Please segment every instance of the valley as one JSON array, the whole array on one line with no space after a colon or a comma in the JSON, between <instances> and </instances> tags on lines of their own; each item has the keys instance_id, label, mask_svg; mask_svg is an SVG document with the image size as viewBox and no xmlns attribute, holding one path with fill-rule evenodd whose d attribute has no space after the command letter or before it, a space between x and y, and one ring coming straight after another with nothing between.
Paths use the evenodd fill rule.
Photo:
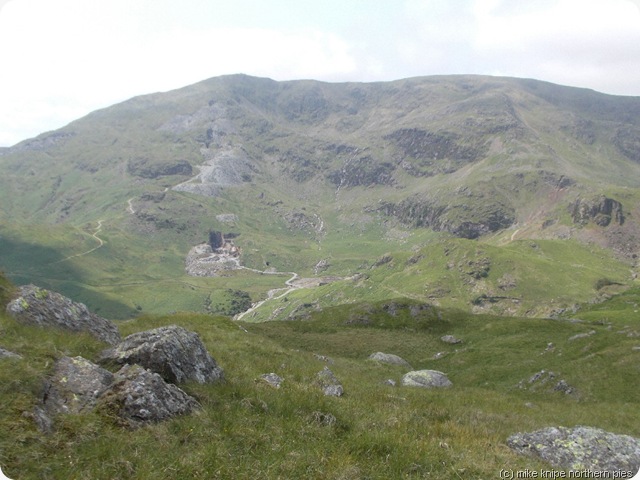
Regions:
<instances>
[{"instance_id":1,"label":"valley","mask_svg":"<svg viewBox=\"0 0 640 480\"><path fill-rule=\"evenodd\" d=\"M267 299L269 290L283 287L280 277L262 272L295 272L302 277L324 276L342 279L313 289L291 291L280 300L322 308L335 302L402 297L470 311L514 315L547 316L580 303L607 297L607 288L595 289L595 284L632 285L637 274L640 205L636 179L640 170L632 148L639 135L637 99L616 97L534 81L478 76L428 77L376 84L329 84L318 82L279 82L239 75L211 79L177 91L139 97L92 114L61 129L24 142L2 152L0 243L7 254L0 257L0 266L16 283L35 281L73 296L113 317L126 318L139 312L206 311L214 304L227 312L225 288L246 292L255 304ZM184 267L192 247L206 243L210 231L233 231L239 254L228 256L225 269L190 275ZM281 319L295 311L270 301L254 311L256 319ZM88 239L79 233L95 231L97 224L101 229ZM547 285L566 285L564 293Z\"/></svg>"},{"instance_id":2,"label":"valley","mask_svg":"<svg viewBox=\"0 0 640 480\"><path fill-rule=\"evenodd\" d=\"M613 96L526 79L461 75L425 77L374 83L281 82L241 75L214 78L177 90L136 97L0 151L0 362L0 466L11 478L495 478L507 470L629 469L640 461L637 385L640 330L638 268L640 240L640 98ZM217 382L184 381L166 388L175 414L147 423L147 384L135 384L133 416L118 410L127 400L122 376L137 372L164 386L165 366L131 367L112 349L147 338L149 352L169 352L169 363L190 364L172 357L183 346L182 338L159 346L160 333L183 331L215 359ZM60 365L94 367L107 386L88 385L92 407L73 413L65 411L80 395L74 391L60 413L47 412L57 387L78 384L58 372ZM61 327L80 313L111 330L107 342L82 329ZM548 431L559 443L546 449ZM613 456L621 441L631 450Z\"/></svg>"}]
</instances>

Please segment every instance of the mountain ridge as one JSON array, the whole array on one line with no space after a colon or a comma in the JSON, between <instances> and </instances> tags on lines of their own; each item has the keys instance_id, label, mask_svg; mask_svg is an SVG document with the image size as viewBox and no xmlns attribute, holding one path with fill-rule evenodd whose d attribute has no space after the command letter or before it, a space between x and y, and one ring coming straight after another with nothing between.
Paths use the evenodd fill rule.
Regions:
<instances>
[{"instance_id":1,"label":"mountain ridge","mask_svg":"<svg viewBox=\"0 0 640 480\"><path fill-rule=\"evenodd\" d=\"M613 281L629 284L638 252L640 147L640 97L619 97L527 79L462 75L412 78L389 82L335 84L308 80L281 82L241 75L212 78L181 89L137 97L90 114L58 130L20 143L2 152L0 165L7 174L0 182L2 205L0 224L7 238L32 239L38 225L51 225L65 248L72 231L77 243L89 244L97 222L114 237L91 258L83 257L79 267L93 269L101 280L81 281L85 290L109 290L114 299L123 297L119 286L135 277L159 283L166 277L198 289L216 289L217 279L194 286L178 269L191 247L206 240L209 231L223 231L230 225L217 218L232 218L243 264L258 271L268 267L307 274L322 258L329 259L329 274L352 275L390 251L425 250L447 240L448 235L501 248L514 240L577 240L585 255L583 263L597 264L595 257L614 252ZM485 284L462 285L465 309L480 295L498 298L499 278L488 272ZM46 286L66 292L57 269L30 264L32 272L55 280ZM154 263L162 256L165 266L144 266L144 276L128 266L148 257ZM599 293L585 283L578 302ZM135 295L122 301L131 308L142 303ZM16 268L4 259L4 268L17 281ZM394 288L395 292L430 299L428 295ZM249 287L254 300L264 299L265 292ZM246 289L250 280L232 279ZM464 243L470 255L479 246ZM461 288L459 279L444 289ZM611 276L612 271L599 271L600 278ZM422 283L423 272L413 279Z\"/></svg>"}]
</instances>

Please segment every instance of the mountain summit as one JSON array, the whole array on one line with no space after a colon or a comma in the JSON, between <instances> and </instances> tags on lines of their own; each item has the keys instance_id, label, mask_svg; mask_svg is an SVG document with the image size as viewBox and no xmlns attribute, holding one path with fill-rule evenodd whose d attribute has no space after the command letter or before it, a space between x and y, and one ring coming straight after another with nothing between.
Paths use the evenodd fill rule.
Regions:
<instances>
[{"instance_id":1,"label":"mountain summit","mask_svg":"<svg viewBox=\"0 0 640 480\"><path fill-rule=\"evenodd\" d=\"M248 297L266 302L252 313L256 320L300 317L312 309L369 298L402 297L472 310L543 316L604 295L634 281L639 238L640 98L614 96L532 80L476 76L437 76L376 83L281 82L241 75L214 78L174 91L143 96L95 112L64 127L0 151L0 228L1 265L17 283L36 281L119 317L136 311L168 311L182 309L231 312ZM202 268L217 255L224 267ZM188 256L190 269L204 276L187 275L184 263ZM266 291L279 287L284 290L270 295Z\"/></svg>"}]
</instances>

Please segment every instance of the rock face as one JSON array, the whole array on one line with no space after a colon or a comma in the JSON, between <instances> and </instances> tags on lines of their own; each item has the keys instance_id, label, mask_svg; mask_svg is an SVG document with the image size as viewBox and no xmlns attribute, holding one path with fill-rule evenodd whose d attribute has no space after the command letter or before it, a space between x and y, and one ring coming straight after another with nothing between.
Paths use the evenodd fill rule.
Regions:
<instances>
[{"instance_id":1,"label":"rock face","mask_svg":"<svg viewBox=\"0 0 640 480\"><path fill-rule=\"evenodd\" d=\"M127 337L115 347L103 352L100 362L113 362L117 364L138 364L159 374L167 381L173 383L179 383L191 380L201 383L217 382L224 379L223 371L207 351L197 334L175 325L171 325L147 331L136 333Z\"/></svg>"},{"instance_id":2,"label":"rock face","mask_svg":"<svg viewBox=\"0 0 640 480\"><path fill-rule=\"evenodd\" d=\"M617 472L634 472L625 478L631 478L640 468L640 440L626 435L618 435L595 428L580 426L574 428L552 427L529 433L517 433L508 438L507 443L510 448L519 453L538 457L558 468L565 468L573 470L583 470Z\"/></svg>"},{"instance_id":3,"label":"rock face","mask_svg":"<svg viewBox=\"0 0 640 480\"><path fill-rule=\"evenodd\" d=\"M317 374L317 380L318 384L321 388L325 396L334 396L339 397L343 395L344 391L342 386L340 382L334 374L329 368L325 366L324 369Z\"/></svg>"},{"instance_id":4,"label":"rock face","mask_svg":"<svg viewBox=\"0 0 640 480\"><path fill-rule=\"evenodd\" d=\"M507 204L498 202L494 199L489 207L483 209L479 206L488 201L484 198L471 198L463 205L446 204L436 200L417 197L409 197L396 204L384 201L379 203L374 209L379 212L396 218L401 222L406 225L448 232L457 237L471 239L509 227L515 223L515 210Z\"/></svg>"},{"instance_id":5,"label":"rock face","mask_svg":"<svg viewBox=\"0 0 640 480\"><path fill-rule=\"evenodd\" d=\"M197 401L176 386L165 382L160 375L149 371L138 365L126 365L114 375L114 382L100 395L98 407L116 415L125 422L127 426L134 428L147 424L162 421L177 415L188 414L200 407Z\"/></svg>"},{"instance_id":6,"label":"rock face","mask_svg":"<svg viewBox=\"0 0 640 480\"><path fill-rule=\"evenodd\" d=\"M433 370L421 370L409 372L402 377L402 385L407 386L427 388L444 388L451 387L452 383L444 373Z\"/></svg>"},{"instance_id":7,"label":"rock face","mask_svg":"<svg viewBox=\"0 0 640 480\"><path fill-rule=\"evenodd\" d=\"M134 159L129 160L127 167L127 172L132 175L144 178L153 179L162 176L180 175L189 176L193 174L193 168L189 162L185 160L178 160L159 163L149 158L139 157Z\"/></svg>"},{"instance_id":8,"label":"rock face","mask_svg":"<svg viewBox=\"0 0 640 480\"><path fill-rule=\"evenodd\" d=\"M404 367L411 368L410 364L405 360L397 355L380 352L377 352L372 354L368 357L370 361L371 360L386 364L403 366Z\"/></svg>"},{"instance_id":9,"label":"rock face","mask_svg":"<svg viewBox=\"0 0 640 480\"><path fill-rule=\"evenodd\" d=\"M53 326L73 331L86 331L104 342L114 345L120 341L120 335L114 323L89 311L84 304L74 302L68 298L56 293L31 285L19 287L20 296L7 305L7 313L22 323L41 326Z\"/></svg>"},{"instance_id":10,"label":"rock face","mask_svg":"<svg viewBox=\"0 0 640 480\"><path fill-rule=\"evenodd\" d=\"M619 225L623 224L625 220L621 203L605 196L601 196L591 200L578 199L574 204L570 206L570 212L574 222L580 225L585 225L591 221L602 227L609 226L612 222Z\"/></svg>"}]
</instances>

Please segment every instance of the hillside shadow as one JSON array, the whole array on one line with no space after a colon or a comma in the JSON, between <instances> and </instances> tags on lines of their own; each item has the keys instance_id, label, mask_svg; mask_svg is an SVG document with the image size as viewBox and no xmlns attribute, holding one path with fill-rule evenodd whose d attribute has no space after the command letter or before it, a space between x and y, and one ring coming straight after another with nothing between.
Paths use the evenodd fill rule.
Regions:
<instances>
[{"instance_id":1,"label":"hillside shadow","mask_svg":"<svg viewBox=\"0 0 640 480\"><path fill-rule=\"evenodd\" d=\"M124 304L108 297L87 287L85 280L85 275L82 270L69 261L63 261L66 257L55 249L31 242L26 242L0 235L0 268L8 279L17 285L33 284L59 293L68 297L74 301L84 303L92 312L109 319L125 319L135 316L135 310Z\"/></svg>"}]
</instances>

